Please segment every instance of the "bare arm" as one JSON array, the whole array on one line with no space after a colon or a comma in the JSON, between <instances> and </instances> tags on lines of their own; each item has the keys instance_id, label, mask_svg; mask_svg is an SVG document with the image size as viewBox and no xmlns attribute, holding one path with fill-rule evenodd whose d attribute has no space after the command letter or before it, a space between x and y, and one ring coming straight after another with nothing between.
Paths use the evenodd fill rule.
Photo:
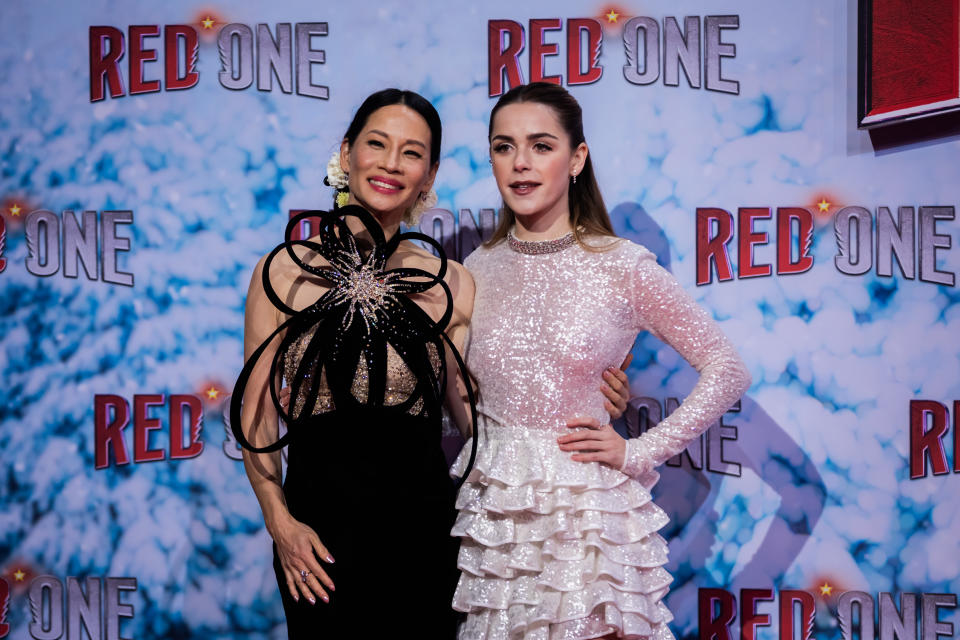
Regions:
<instances>
[{"instance_id":1,"label":"bare arm","mask_svg":"<svg viewBox=\"0 0 960 640\"><path fill-rule=\"evenodd\" d=\"M243 449L244 468L259 502L268 532L274 540L290 593L298 601L301 594L313 604L318 597L328 603L329 598L324 587L333 591L334 584L323 570L318 559L332 563L333 558L310 527L296 520L289 512L282 489L281 452L257 453ZM265 349L252 371L244 392L241 420L242 429L248 441L255 447L262 447L276 441L279 436L278 415L270 394L270 368L281 338L275 337ZM264 259L255 268L249 289L245 311L244 345L245 359L249 359L253 353L280 325L279 313L266 296L262 283Z\"/></svg>"},{"instance_id":2,"label":"bare arm","mask_svg":"<svg viewBox=\"0 0 960 640\"><path fill-rule=\"evenodd\" d=\"M241 421L243 431L252 445L262 448L278 439L278 416L270 396L270 365L276 353L278 339L274 339L273 344L269 345L251 374L244 393ZM260 504L268 531L273 536L276 523L289 516L281 485L281 452L255 453L243 448L243 462L246 473ZM249 359L253 353L279 325L278 311L267 298L262 285L263 259L255 268L247 295L244 319L244 359Z\"/></svg>"},{"instance_id":3,"label":"bare arm","mask_svg":"<svg viewBox=\"0 0 960 640\"><path fill-rule=\"evenodd\" d=\"M466 357L465 351L473 308L475 287L473 279L467 269L456 263L451 269L448 279L454 298L454 311L452 320L447 329L447 334L462 358ZM466 385L455 358L448 350L446 357L446 363L448 374L448 382L445 390L446 404L457 427L466 440L472 435L472 421ZM472 390L476 393L475 385Z\"/></svg>"}]
</instances>

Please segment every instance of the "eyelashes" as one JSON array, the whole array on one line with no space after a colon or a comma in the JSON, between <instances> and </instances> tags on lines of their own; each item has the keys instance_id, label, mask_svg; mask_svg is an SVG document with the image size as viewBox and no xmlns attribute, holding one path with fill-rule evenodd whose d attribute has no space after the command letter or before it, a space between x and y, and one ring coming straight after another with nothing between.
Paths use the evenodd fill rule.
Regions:
<instances>
[{"instance_id":1,"label":"eyelashes","mask_svg":"<svg viewBox=\"0 0 960 640\"><path fill-rule=\"evenodd\" d=\"M378 150L385 149L385 146L383 142L379 140L374 138L375 139L368 139L366 143L368 146ZM403 152L405 156L416 159L421 159L425 156L417 150L409 149Z\"/></svg>"},{"instance_id":2,"label":"eyelashes","mask_svg":"<svg viewBox=\"0 0 960 640\"><path fill-rule=\"evenodd\" d=\"M506 153L514 148L512 144L506 143L499 143L493 146L492 151L497 154ZM541 153L548 153L553 151L553 147L548 144L542 142L538 142L533 145L533 149Z\"/></svg>"}]
</instances>

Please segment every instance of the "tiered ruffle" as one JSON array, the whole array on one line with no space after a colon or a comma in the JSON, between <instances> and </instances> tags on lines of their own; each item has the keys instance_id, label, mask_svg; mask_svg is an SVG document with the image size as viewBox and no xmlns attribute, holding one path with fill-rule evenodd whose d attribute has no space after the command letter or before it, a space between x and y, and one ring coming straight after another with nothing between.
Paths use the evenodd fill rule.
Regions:
<instances>
[{"instance_id":1,"label":"tiered ruffle","mask_svg":"<svg viewBox=\"0 0 960 640\"><path fill-rule=\"evenodd\" d=\"M488 423L482 426L481 443L475 464L456 501L459 512L452 534L462 538L458 564L462 572L453 603L455 609L470 613L458 636L467 640L582 640L614 633L620 638L674 639L667 625L673 617L661 601L672 578L663 568L667 560L667 544L657 531L669 521L665 513L651 501L649 489L657 481L656 473L637 481L604 464L575 462L557 446L557 432L498 426ZM465 469L469 445L452 467L458 475Z\"/></svg>"}]
</instances>

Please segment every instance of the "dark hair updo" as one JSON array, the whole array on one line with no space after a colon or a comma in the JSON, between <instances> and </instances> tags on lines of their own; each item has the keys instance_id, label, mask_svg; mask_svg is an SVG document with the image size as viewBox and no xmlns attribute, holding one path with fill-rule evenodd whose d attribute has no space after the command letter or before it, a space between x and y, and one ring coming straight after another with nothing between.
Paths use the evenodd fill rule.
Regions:
<instances>
[{"instance_id":1,"label":"dark hair updo","mask_svg":"<svg viewBox=\"0 0 960 640\"><path fill-rule=\"evenodd\" d=\"M381 108L394 105L403 105L413 110L425 120L430 131L430 167L436 165L440 158L442 127L439 115L431 103L421 95L412 91L389 88L374 93L367 97L356 112L343 138L352 148L371 115ZM329 178L324 178L324 184L337 187L337 194L334 199L334 209L345 204L349 188L331 184ZM409 226L414 225L419 217L416 204L405 212L403 221Z\"/></svg>"},{"instance_id":2,"label":"dark hair updo","mask_svg":"<svg viewBox=\"0 0 960 640\"><path fill-rule=\"evenodd\" d=\"M389 88L374 93L367 97L356 112L344 136L345 140L352 146L370 117L374 112L383 107L394 105L404 105L418 113L427 123L431 133L430 150L430 162L431 166L437 163L440 158L442 127L439 115L433 105L421 95L412 91Z\"/></svg>"}]
</instances>

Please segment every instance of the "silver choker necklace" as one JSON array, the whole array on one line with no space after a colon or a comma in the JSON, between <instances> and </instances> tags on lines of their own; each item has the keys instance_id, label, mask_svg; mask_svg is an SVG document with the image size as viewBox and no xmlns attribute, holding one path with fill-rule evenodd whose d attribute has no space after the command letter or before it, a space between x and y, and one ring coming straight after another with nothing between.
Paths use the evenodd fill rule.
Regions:
<instances>
[{"instance_id":1,"label":"silver choker necklace","mask_svg":"<svg viewBox=\"0 0 960 640\"><path fill-rule=\"evenodd\" d=\"M555 239L540 241L528 241L517 239L512 230L508 232L507 241L509 248L516 252L529 255L540 255L558 252L571 246L576 243L576 238L573 231L569 232L565 235Z\"/></svg>"}]
</instances>

